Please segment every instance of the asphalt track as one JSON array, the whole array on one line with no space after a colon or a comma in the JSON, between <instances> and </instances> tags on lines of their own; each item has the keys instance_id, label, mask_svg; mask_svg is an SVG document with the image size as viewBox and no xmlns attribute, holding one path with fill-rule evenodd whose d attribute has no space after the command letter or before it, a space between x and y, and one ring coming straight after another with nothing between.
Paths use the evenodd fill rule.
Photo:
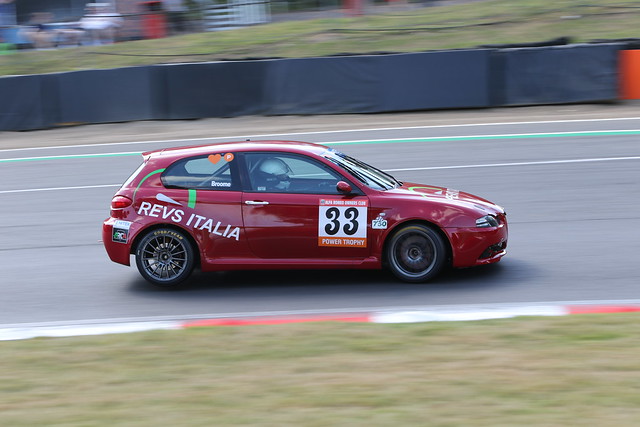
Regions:
<instances>
[{"instance_id":1,"label":"asphalt track","mask_svg":"<svg viewBox=\"0 0 640 427\"><path fill-rule=\"evenodd\" d=\"M511 226L508 254L498 265L447 272L429 284L419 285L399 283L387 272L301 271L197 273L183 291L161 292L142 280L135 269L110 263L100 241L101 222L108 216L110 197L140 162L139 151L204 141L178 140L143 142L144 137L112 138L120 143L107 145L83 144L70 138L77 146L56 143L56 131L38 132L39 143L0 151L0 325L40 322L76 322L111 319L169 319L298 312L341 312L445 305L620 300L640 300L640 119L629 116L586 120L557 117L535 120L469 120L462 124L426 125L424 121L400 123L401 129L385 123L371 123L335 130L266 135L230 132L227 136L302 140L328 144L391 172L398 178L464 190L490 199L506 208Z\"/></svg>"}]
</instances>

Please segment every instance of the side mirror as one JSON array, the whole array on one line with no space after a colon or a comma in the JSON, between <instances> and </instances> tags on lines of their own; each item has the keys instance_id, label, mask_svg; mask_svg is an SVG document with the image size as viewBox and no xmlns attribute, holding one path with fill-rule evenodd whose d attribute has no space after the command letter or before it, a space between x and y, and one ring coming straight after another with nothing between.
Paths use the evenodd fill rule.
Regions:
<instances>
[{"instance_id":1,"label":"side mirror","mask_svg":"<svg viewBox=\"0 0 640 427\"><path fill-rule=\"evenodd\" d=\"M350 194L352 191L352 187L347 182L343 181L339 181L336 186L338 192L345 194Z\"/></svg>"}]
</instances>

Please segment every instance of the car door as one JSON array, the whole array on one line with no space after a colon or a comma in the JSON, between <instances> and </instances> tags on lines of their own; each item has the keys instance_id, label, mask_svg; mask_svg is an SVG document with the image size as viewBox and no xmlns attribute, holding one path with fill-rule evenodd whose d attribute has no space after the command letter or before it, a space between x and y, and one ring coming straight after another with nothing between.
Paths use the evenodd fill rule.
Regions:
<instances>
[{"instance_id":1,"label":"car door","mask_svg":"<svg viewBox=\"0 0 640 427\"><path fill-rule=\"evenodd\" d=\"M182 159L170 165L162 175L162 181L166 189L158 198L168 205L177 209L175 219L179 219L178 224L189 230L197 241L203 255L208 262L224 258L246 258L252 256L242 229L242 191L234 153L212 153L207 155Z\"/></svg>"},{"instance_id":2,"label":"car door","mask_svg":"<svg viewBox=\"0 0 640 427\"><path fill-rule=\"evenodd\" d=\"M315 259L319 260L356 259L366 258L370 252L367 236L368 212L368 198L354 186L355 191L347 196L337 191L336 183L347 180L331 168L318 160L307 156L287 153L258 152L243 154L248 177L242 202L244 226L250 249L258 257L268 259Z\"/></svg>"}]
</instances>

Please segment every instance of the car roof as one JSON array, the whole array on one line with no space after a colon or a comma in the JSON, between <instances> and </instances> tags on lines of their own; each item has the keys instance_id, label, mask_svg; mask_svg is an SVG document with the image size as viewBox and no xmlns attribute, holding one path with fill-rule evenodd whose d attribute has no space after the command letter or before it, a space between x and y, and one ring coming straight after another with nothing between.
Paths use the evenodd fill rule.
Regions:
<instances>
[{"instance_id":1,"label":"car roof","mask_svg":"<svg viewBox=\"0 0 640 427\"><path fill-rule=\"evenodd\" d=\"M262 141L253 141L248 140L241 141L191 146L168 148L143 152L144 159L161 157L164 159L172 159L217 153L258 151L275 151L296 153L303 154L319 154L328 149L327 146L305 142L293 141L272 140Z\"/></svg>"}]
</instances>

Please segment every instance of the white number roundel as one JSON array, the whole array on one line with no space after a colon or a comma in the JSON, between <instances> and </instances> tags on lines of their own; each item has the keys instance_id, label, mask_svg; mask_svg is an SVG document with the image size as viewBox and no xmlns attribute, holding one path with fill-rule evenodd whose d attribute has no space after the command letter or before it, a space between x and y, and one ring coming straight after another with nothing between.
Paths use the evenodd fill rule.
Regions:
<instances>
[{"instance_id":1,"label":"white number roundel","mask_svg":"<svg viewBox=\"0 0 640 427\"><path fill-rule=\"evenodd\" d=\"M319 209L319 218L318 241L319 246L338 247L367 247L367 200L333 200L321 199Z\"/></svg>"}]
</instances>

